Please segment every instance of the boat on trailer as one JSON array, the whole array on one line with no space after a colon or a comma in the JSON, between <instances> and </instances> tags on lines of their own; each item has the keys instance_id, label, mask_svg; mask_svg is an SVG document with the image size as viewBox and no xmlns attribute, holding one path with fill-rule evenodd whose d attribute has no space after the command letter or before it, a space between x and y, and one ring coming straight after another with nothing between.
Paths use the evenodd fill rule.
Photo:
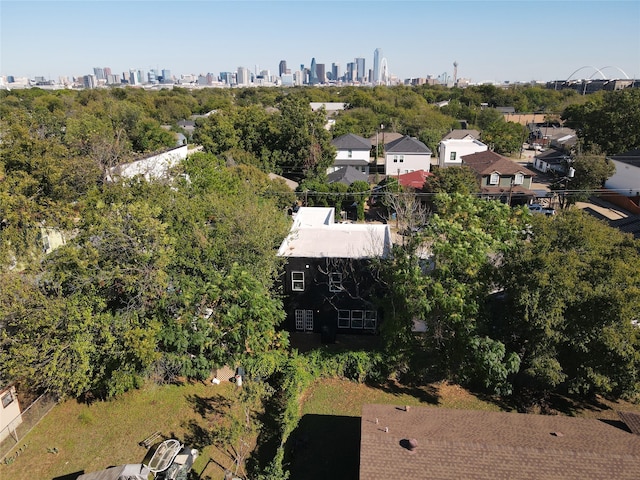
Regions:
<instances>
[{"instance_id":1,"label":"boat on trailer","mask_svg":"<svg viewBox=\"0 0 640 480\"><path fill-rule=\"evenodd\" d=\"M148 461L144 461L140 464L130 464L113 467L97 472L86 473L78 477L77 480L148 480L150 473L157 480L186 480L195 460L198 456L198 450L187 447L175 439L168 439L157 445Z\"/></svg>"}]
</instances>

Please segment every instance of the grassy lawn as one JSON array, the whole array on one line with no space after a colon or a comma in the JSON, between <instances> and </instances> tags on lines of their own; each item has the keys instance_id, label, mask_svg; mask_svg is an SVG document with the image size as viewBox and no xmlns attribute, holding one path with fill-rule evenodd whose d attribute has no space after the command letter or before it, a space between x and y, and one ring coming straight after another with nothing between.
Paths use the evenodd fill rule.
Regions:
<instances>
[{"instance_id":1,"label":"grassy lawn","mask_svg":"<svg viewBox=\"0 0 640 480\"><path fill-rule=\"evenodd\" d=\"M234 385L226 382L215 386L198 382L181 385L161 386L152 385L140 390L129 392L115 400L87 405L71 400L57 405L19 445L28 444L22 454L10 465L0 464L0 478L10 480L42 480L62 478L73 473L90 472L125 463L140 463L148 450L137 444L157 430L166 438L174 438L197 447L199 427L207 427L217 405L233 403ZM213 446L202 449L193 469L203 478L224 479L223 469L215 462L231 468L232 462L226 454ZM54 447L59 453L48 453Z\"/></svg>"},{"instance_id":2,"label":"grassy lawn","mask_svg":"<svg viewBox=\"0 0 640 480\"><path fill-rule=\"evenodd\" d=\"M138 443L155 431L160 431L165 438L174 437L201 450L193 471L203 480L223 480L225 467L232 468L232 462L227 453L213 446L207 446L202 431L224 420L228 408L234 406L237 393L233 384L225 382L217 386L195 382L169 386L150 385L140 390L129 392L115 400L88 405L67 401L55 407L19 445L29 445L11 465L0 464L0 480L50 480L75 479L78 473L100 470L109 466L142 461L147 450ZM500 410L500 406L479 397L456 385L441 383L412 387L391 383L379 388L340 379L322 379L314 383L305 393L301 401L302 419L287 443L286 463L292 474L292 480L339 479L357 479L359 467L360 417L362 405L368 403L407 405L426 405L463 409ZM576 403L563 398L554 400L558 413L612 420L618 419L615 410L640 411L640 406L622 402L611 402L601 399L588 403ZM48 453L54 447L58 453Z\"/></svg>"}]
</instances>

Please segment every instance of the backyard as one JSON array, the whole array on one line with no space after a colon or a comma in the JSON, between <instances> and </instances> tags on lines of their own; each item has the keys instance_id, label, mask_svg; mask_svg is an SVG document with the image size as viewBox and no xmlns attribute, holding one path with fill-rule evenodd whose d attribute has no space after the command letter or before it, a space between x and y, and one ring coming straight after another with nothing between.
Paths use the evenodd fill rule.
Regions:
<instances>
[{"instance_id":1,"label":"backyard","mask_svg":"<svg viewBox=\"0 0 640 480\"><path fill-rule=\"evenodd\" d=\"M155 431L160 431L165 438L175 438L202 450L193 468L196 478L214 480L224 479L224 468L233 468L233 461L226 449L207 445L202 433L223 421L225 413L236 404L238 391L230 381L215 386L207 381L164 386L150 385L107 402L98 402L88 405L69 400L55 407L19 445L27 445L11 464L0 464L0 478L19 480L47 479L56 480L71 480L81 473L95 471L114 465L141 462L148 450L138 444ZM318 478L357 479L359 465L360 413L363 403L381 403L403 405L431 405L447 408L501 410L500 406L489 399L484 399L456 385L439 383L416 387L391 382L381 386L371 386L340 379L322 379L316 381L304 394L301 400L301 421L287 441L285 463L290 470L292 479L314 479ZM617 420L615 410L631 410L640 412L640 407L622 402L614 403L601 400L587 404L578 404L566 399L557 402L559 413L592 417L613 421Z\"/></svg>"}]
</instances>

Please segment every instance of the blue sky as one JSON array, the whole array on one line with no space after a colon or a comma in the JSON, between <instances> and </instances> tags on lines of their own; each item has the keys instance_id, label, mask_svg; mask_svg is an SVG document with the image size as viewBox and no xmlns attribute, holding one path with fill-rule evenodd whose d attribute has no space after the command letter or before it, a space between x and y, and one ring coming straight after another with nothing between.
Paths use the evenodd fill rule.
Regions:
<instances>
[{"instance_id":1,"label":"blue sky","mask_svg":"<svg viewBox=\"0 0 640 480\"><path fill-rule=\"evenodd\" d=\"M583 66L622 68L630 77L640 78L640 1L543 1L521 0L485 1L374 0L364 1L312 0L278 1L212 0L206 1L146 0L0 1L0 75L57 77L91 74L93 67L111 67L114 74L136 69L167 68L174 74L233 71L242 66L254 71L257 66L277 73L279 61L285 59L292 70L310 65L312 56L319 63L340 63L342 70L356 57L366 57L366 69L372 68L374 48L381 47L391 73L403 78L453 74L453 62L458 61L458 77L470 78L474 82L547 80L564 79ZM594 74L594 69L583 69L572 77L588 78ZM604 69L608 77L622 77L615 68Z\"/></svg>"}]
</instances>

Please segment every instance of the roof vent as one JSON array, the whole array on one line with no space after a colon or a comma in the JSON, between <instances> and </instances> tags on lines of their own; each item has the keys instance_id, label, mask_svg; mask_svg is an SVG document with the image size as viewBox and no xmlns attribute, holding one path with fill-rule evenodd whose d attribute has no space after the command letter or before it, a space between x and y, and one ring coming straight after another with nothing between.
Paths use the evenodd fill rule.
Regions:
<instances>
[{"instance_id":1,"label":"roof vent","mask_svg":"<svg viewBox=\"0 0 640 480\"><path fill-rule=\"evenodd\" d=\"M400 442L400 446L406 449L411 453L415 453L416 450L418 446L418 441L414 438L410 439L402 439Z\"/></svg>"},{"instance_id":2,"label":"roof vent","mask_svg":"<svg viewBox=\"0 0 640 480\"><path fill-rule=\"evenodd\" d=\"M562 437L565 435L562 432L558 431L550 433L554 436L558 437Z\"/></svg>"}]
</instances>

